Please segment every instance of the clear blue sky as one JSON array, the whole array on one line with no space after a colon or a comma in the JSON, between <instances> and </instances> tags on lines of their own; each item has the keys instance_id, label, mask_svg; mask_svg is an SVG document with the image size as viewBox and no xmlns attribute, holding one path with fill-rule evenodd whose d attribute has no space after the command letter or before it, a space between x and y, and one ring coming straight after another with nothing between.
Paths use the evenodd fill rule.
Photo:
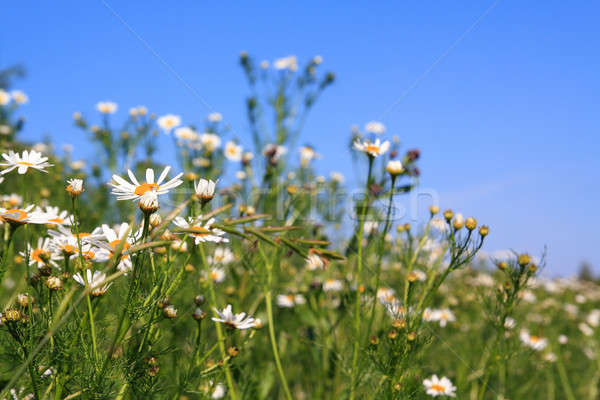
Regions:
<instances>
[{"instance_id":1,"label":"clear blue sky","mask_svg":"<svg viewBox=\"0 0 600 400\"><path fill-rule=\"evenodd\" d=\"M324 173L333 169L352 175L349 153L339 151L340 142L346 143L350 125L379 119L409 147L421 147L422 187L438 191L442 208L451 207L492 226L487 251L509 248L537 253L549 245L549 275L571 273L584 258L600 269L597 232L600 165L598 158L600 36L598 3L553 1L537 2L504 1L344 2L315 1L229 4L199 1L151 1L123 2L111 1L6 2L2 6L2 29L0 35L0 67L23 62L29 75L17 85L29 94L30 101L25 110L28 121L24 137L35 141L49 134L57 144L72 143L77 147L75 158L94 157L85 135L73 127L70 115L77 110L92 116L96 101L108 99L118 102L122 119L130 106L142 104L158 114L172 112L182 115L184 122L200 122L209 111L111 11L110 7L212 107L222 113L244 143L249 144L242 100L248 91L238 63L239 52L244 49L260 60L295 54L303 61L319 53L324 59L324 68L335 72L338 80L324 95L305 127L303 142L312 143L324 157L317 168Z\"/></svg>"}]
</instances>

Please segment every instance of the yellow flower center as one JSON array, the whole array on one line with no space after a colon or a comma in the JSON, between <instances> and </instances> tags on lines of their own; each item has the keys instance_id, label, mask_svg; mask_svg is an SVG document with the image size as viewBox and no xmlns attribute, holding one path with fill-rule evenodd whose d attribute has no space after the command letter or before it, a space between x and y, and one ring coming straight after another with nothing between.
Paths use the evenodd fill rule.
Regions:
<instances>
[{"instance_id":1,"label":"yellow flower center","mask_svg":"<svg viewBox=\"0 0 600 400\"><path fill-rule=\"evenodd\" d=\"M22 161L15 163L18 165L30 166L33 166L33 164L28 162Z\"/></svg>"},{"instance_id":2,"label":"yellow flower center","mask_svg":"<svg viewBox=\"0 0 600 400\"><path fill-rule=\"evenodd\" d=\"M439 393L441 393L445 391L445 387L441 385L435 384L433 384L430 388Z\"/></svg>"},{"instance_id":3,"label":"yellow flower center","mask_svg":"<svg viewBox=\"0 0 600 400\"><path fill-rule=\"evenodd\" d=\"M117 240L112 241L108 244L114 249L118 248L117 247L121 242L121 240L117 239ZM123 245L122 252L126 251L130 246L130 245L128 242L124 242Z\"/></svg>"},{"instance_id":4,"label":"yellow flower center","mask_svg":"<svg viewBox=\"0 0 600 400\"><path fill-rule=\"evenodd\" d=\"M2 213L2 217L6 220L18 222L25 220L28 216L27 212L23 210L19 209L8 209L3 215Z\"/></svg>"},{"instance_id":5,"label":"yellow flower center","mask_svg":"<svg viewBox=\"0 0 600 400\"><path fill-rule=\"evenodd\" d=\"M155 183L147 183L140 185L135 188L134 193L139 196L141 196L148 191L152 190L156 190L157 191L159 187L160 186Z\"/></svg>"},{"instance_id":6,"label":"yellow flower center","mask_svg":"<svg viewBox=\"0 0 600 400\"><path fill-rule=\"evenodd\" d=\"M43 249L36 249L31 252L31 258L35 261L41 263L45 263L44 258L45 256L47 259L48 253L48 252Z\"/></svg>"},{"instance_id":7,"label":"yellow flower center","mask_svg":"<svg viewBox=\"0 0 600 400\"><path fill-rule=\"evenodd\" d=\"M61 249L66 254L74 254L78 251L77 250L74 246L67 244L65 245L63 245Z\"/></svg>"},{"instance_id":8,"label":"yellow flower center","mask_svg":"<svg viewBox=\"0 0 600 400\"><path fill-rule=\"evenodd\" d=\"M61 224L65 221L62 218L58 217L56 218L54 218L47 221L52 222L57 224Z\"/></svg>"},{"instance_id":9,"label":"yellow flower center","mask_svg":"<svg viewBox=\"0 0 600 400\"><path fill-rule=\"evenodd\" d=\"M206 236L210 234L211 233L207 228L200 226L194 226L190 228L193 232L192 235L198 237Z\"/></svg>"},{"instance_id":10,"label":"yellow flower center","mask_svg":"<svg viewBox=\"0 0 600 400\"><path fill-rule=\"evenodd\" d=\"M379 153L379 146L374 144L368 144L366 148L366 151L370 153Z\"/></svg>"},{"instance_id":11,"label":"yellow flower center","mask_svg":"<svg viewBox=\"0 0 600 400\"><path fill-rule=\"evenodd\" d=\"M530 336L530 340L532 343L536 343L540 341L540 338L537 336L532 336L534 335Z\"/></svg>"}]
</instances>

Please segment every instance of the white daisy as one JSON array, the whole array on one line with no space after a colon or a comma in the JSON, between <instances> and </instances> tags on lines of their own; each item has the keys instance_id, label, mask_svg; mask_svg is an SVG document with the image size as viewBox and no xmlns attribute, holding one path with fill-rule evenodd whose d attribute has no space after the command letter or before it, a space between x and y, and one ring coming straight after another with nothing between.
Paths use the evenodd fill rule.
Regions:
<instances>
[{"instance_id":1,"label":"white daisy","mask_svg":"<svg viewBox=\"0 0 600 400\"><path fill-rule=\"evenodd\" d=\"M106 279L106 273L99 271L94 271L87 269L86 271L85 280L81 273L76 273L73 277L74 280L82 286L84 287L88 286L92 289L91 294L95 297L105 294L108 289L113 283L103 284Z\"/></svg>"},{"instance_id":2,"label":"white daisy","mask_svg":"<svg viewBox=\"0 0 600 400\"><path fill-rule=\"evenodd\" d=\"M42 154L34 150L27 151L26 149L21 155L10 150L8 154L4 153L1 156L8 162L4 163L0 163L0 166L7 167L0 173L5 174L15 169L17 169L18 174L24 174L31 168L44 172L48 172L44 169L53 165L47 162L48 158L41 155Z\"/></svg>"},{"instance_id":3,"label":"white daisy","mask_svg":"<svg viewBox=\"0 0 600 400\"><path fill-rule=\"evenodd\" d=\"M207 117L207 120L211 122L218 122L222 121L222 116L221 114L217 112L212 112L214 113L210 113Z\"/></svg>"},{"instance_id":4,"label":"white daisy","mask_svg":"<svg viewBox=\"0 0 600 400\"><path fill-rule=\"evenodd\" d=\"M23 91L17 90L13 90L11 93L12 97L17 104L24 104L28 102L28 97Z\"/></svg>"},{"instance_id":5,"label":"white daisy","mask_svg":"<svg viewBox=\"0 0 600 400\"><path fill-rule=\"evenodd\" d=\"M215 134L211 133L203 133L200 137L200 143L202 144L202 148L209 153L213 152L215 150L220 147L221 143L221 140L219 136Z\"/></svg>"},{"instance_id":6,"label":"white daisy","mask_svg":"<svg viewBox=\"0 0 600 400\"><path fill-rule=\"evenodd\" d=\"M546 347L548 342L546 338L541 337L532 335L526 330L522 329L520 333L520 338L523 343L527 346L537 351L541 351Z\"/></svg>"},{"instance_id":7,"label":"white daisy","mask_svg":"<svg viewBox=\"0 0 600 400\"><path fill-rule=\"evenodd\" d=\"M281 70L288 69L293 72L294 71L296 71L298 67L297 60L296 56L292 55L289 56L277 59L273 62L273 65L276 69Z\"/></svg>"},{"instance_id":8,"label":"white daisy","mask_svg":"<svg viewBox=\"0 0 600 400\"><path fill-rule=\"evenodd\" d=\"M365 131L369 133L378 134L376 135L382 134L385 132L386 128L384 124L380 122L376 121L369 121L365 126Z\"/></svg>"},{"instance_id":9,"label":"white daisy","mask_svg":"<svg viewBox=\"0 0 600 400\"><path fill-rule=\"evenodd\" d=\"M59 207L47 206L41 210L47 215L49 224L65 225L70 226L73 222L73 216L69 214L66 210L60 210Z\"/></svg>"},{"instance_id":10,"label":"white daisy","mask_svg":"<svg viewBox=\"0 0 600 400\"><path fill-rule=\"evenodd\" d=\"M324 269L325 265L325 263L322 258L318 255L314 253L310 253L312 254L309 254L305 261L306 261L306 268L311 271L319 269Z\"/></svg>"},{"instance_id":11,"label":"white daisy","mask_svg":"<svg viewBox=\"0 0 600 400\"><path fill-rule=\"evenodd\" d=\"M304 146L299 150L300 154L300 159L301 165L302 167L306 167L312 160L320 157L320 155L310 146Z\"/></svg>"},{"instance_id":12,"label":"white daisy","mask_svg":"<svg viewBox=\"0 0 600 400\"><path fill-rule=\"evenodd\" d=\"M11 95L6 91L2 89L0 89L0 106L4 106L10 103L11 99Z\"/></svg>"},{"instance_id":13,"label":"white daisy","mask_svg":"<svg viewBox=\"0 0 600 400\"><path fill-rule=\"evenodd\" d=\"M129 254L128 249L138 241L143 233L139 230L136 232L130 232L129 224L125 222L113 229L104 223L102 226L103 238L99 239L87 237L84 237L83 240L109 252L109 253L112 258L114 252L125 238L121 252L119 263L116 267L121 271L130 271L132 268L132 262Z\"/></svg>"},{"instance_id":14,"label":"white daisy","mask_svg":"<svg viewBox=\"0 0 600 400\"><path fill-rule=\"evenodd\" d=\"M171 114L167 114L158 118L157 123L160 128L167 133L181 124L181 120L180 116Z\"/></svg>"},{"instance_id":15,"label":"white daisy","mask_svg":"<svg viewBox=\"0 0 600 400\"><path fill-rule=\"evenodd\" d=\"M179 127L181 128L177 128L174 132L174 135L179 139L192 141L197 139L198 135L194 130L189 127Z\"/></svg>"},{"instance_id":16,"label":"white daisy","mask_svg":"<svg viewBox=\"0 0 600 400\"><path fill-rule=\"evenodd\" d=\"M447 308L443 309L433 311L433 320L438 321L441 327L445 327L446 326L448 322L452 322L456 321L456 318L454 314Z\"/></svg>"},{"instance_id":17,"label":"white daisy","mask_svg":"<svg viewBox=\"0 0 600 400\"><path fill-rule=\"evenodd\" d=\"M192 217L188 217L187 220L179 216L173 220L173 223L181 228L191 231L190 235L193 237L196 245L202 242L212 242L216 243L227 242L230 241L222 236L226 233L211 226L215 221L214 217L210 219L203 225Z\"/></svg>"},{"instance_id":18,"label":"white daisy","mask_svg":"<svg viewBox=\"0 0 600 400\"><path fill-rule=\"evenodd\" d=\"M48 224L48 216L44 213L38 210L34 209L34 205L30 205L23 208L12 208L10 209L0 208L0 218L11 225L18 226L31 223L32 224Z\"/></svg>"},{"instance_id":19,"label":"white daisy","mask_svg":"<svg viewBox=\"0 0 600 400\"><path fill-rule=\"evenodd\" d=\"M232 314L232 307L229 303L222 312L219 311L215 308L213 308L218 317L213 317L212 321L224 323L226 325L232 328L243 330L252 328L255 326L254 321L255 323L254 317L248 316L244 312L237 314Z\"/></svg>"},{"instance_id":20,"label":"white daisy","mask_svg":"<svg viewBox=\"0 0 600 400\"><path fill-rule=\"evenodd\" d=\"M263 155L272 163L277 163L281 157L287 153L287 147L275 144L267 144L263 149Z\"/></svg>"},{"instance_id":21,"label":"white daisy","mask_svg":"<svg viewBox=\"0 0 600 400\"><path fill-rule=\"evenodd\" d=\"M456 389L457 389L447 377L442 377L440 380L435 374L429 378L423 381L427 394L433 397L442 396L456 397Z\"/></svg>"},{"instance_id":22,"label":"white daisy","mask_svg":"<svg viewBox=\"0 0 600 400\"><path fill-rule=\"evenodd\" d=\"M210 280L216 283L220 283L224 281L226 276L224 268L217 267L210 269ZM203 270L202 275L206 280L207 277L205 271L204 272Z\"/></svg>"},{"instance_id":23,"label":"white daisy","mask_svg":"<svg viewBox=\"0 0 600 400\"><path fill-rule=\"evenodd\" d=\"M213 255L208 257L207 259L210 264L217 264L226 265L234 261L235 259L233 252L229 248L223 247L217 247L214 252Z\"/></svg>"},{"instance_id":24,"label":"white daisy","mask_svg":"<svg viewBox=\"0 0 600 400\"><path fill-rule=\"evenodd\" d=\"M355 149L365 153L372 157L377 157L386 153L390 145L389 141L385 141L381 143L379 138L377 138L374 143L368 140L361 141L357 139L354 143L354 147Z\"/></svg>"},{"instance_id":25,"label":"white daisy","mask_svg":"<svg viewBox=\"0 0 600 400\"><path fill-rule=\"evenodd\" d=\"M214 196L216 184L217 182L210 180L205 179L201 179L197 182L194 182L194 188L196 195L200 197L201 199L206 201L211 200Z\"/></svg>"},{"instance_id":26,"label":"white daisy","mask_svg":"<svg viewBox=\"0 0 600 400\"><path fill-rule=\"evenodd\" d=\"M146 192L151 190L156 192L157 195L167 194L172 189L180 185L183 181L179 179L184 173L180 173L170 180L164 183L163 183L171 167L166 166L155 183L155 173L151 168L146 169L146 182L141 185L131 170L128 170L128 175L132 183L128 182L124 179L116 174L112 176L112 181L108 184L113 187L112 193L116 195L118 200L136 200L141 198Z\"/></svg>"},{"instance_id":27,"label":"white daisy","mask_svg":"<svg viewBox=\"0 0 600 400\"><path fill-rule=\"evenodd\" d=\"M342 290L343 288L343 284L341 280L328 279L323 283L322 287L324 292L338 292Z\"/></svg>"},{"instance_id":28,"label":"white daisy","mask_svg":"<svg viewBox=\"0 0 600 400\"><path fill-rule=\"evenodd\" d=\"M42 268L47 265L56 266L56 261L62 257L52 253L51 240L50 238L45 238L39 237L37 243L35 247L29 245L29 265L31 266L35 265L39 268ZM25 258L26 254L24 251L18 253Z\"/></svg>"},{"instance_id":29,"label":"white daisy","mask_svg":"<svg viewBox=\"0 0 600 400\"><path fill-rule=\"evenodd\" d=\"M224 153L225 156L228 160L233 161L241 161L243 151L242 146L233 141L228 141L225 146Z\"/></svg>"},{"instance_id":30,"label":"white daisy","mask_svg":"<svg viewBox=\"0 0 600 400\"><path fill-rule=\"evenodd\" d=\"M101 113L106 114L112 114L116 112L118 107L116 103L109 101L105 101L103 102L98 102L96 106L97 110Z\"/></svg>"}]
</instances>

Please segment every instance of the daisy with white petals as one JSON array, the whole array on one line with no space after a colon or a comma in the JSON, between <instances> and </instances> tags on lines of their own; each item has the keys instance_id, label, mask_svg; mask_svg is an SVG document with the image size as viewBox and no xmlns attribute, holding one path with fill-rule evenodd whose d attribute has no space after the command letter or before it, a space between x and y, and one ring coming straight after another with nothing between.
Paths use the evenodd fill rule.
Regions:
<instances>
[{"instance_id":1,"label":"daisy with white petals","mask_svg":"<svg viewBox=\"0 0 600 400\"><path fill-rule=\"evenodd\" d=\"M390 145L389 141L382 142L377 138L374 143L368 140L361 141L357 139L354 143L354 147L355 149L368 154L371 157L377 157L386 153Z\"/></svg>"},{"instance_id":2,"label":"daisy with white petals","mask_svg":"<svg viewBox=\"0 0 600 400\"><path fill-rule=\"evenodd\" d=\"M365 130L369 133L378 134L376 135L382 134L385 132L386 128L384 124L380 122L376 121L369 121L365 126Z\"/></svg>"},{"instance_id":3,"label":"daisy with white petals","mask_svg":"<svg viewBox=\"0 0 600 400\"><path fill-rule=\"evenodd\" d=\"M533 335L530 335L529 331L525 330L521 330L520 334L520 338L523 343L534 350L539 351L543 350L547 346L548 342L546 338L541 337Z\"/></svg>"},{"instance_id":4,"label":"daisy with white petals","mask_svg":"<svg viewBox=\"0 0 600 400\"><path fill-rule=\"evenodd\" d=\"M425 379L423 382L427 394L433 397L442 396L456 397L456 389L457 389L447 377L438 378L437 375L432 375L429 379Z\"/></svg>"},{"instance_id":5,"label":"daisy with white petals","mask_svg":"<svg viewBox=\"0 0 600 400\"><path fill-rule=\"evenodd\" d=\"M254 317L248 316L244 312L237 314L232 314L232 307L229 303L222 312L214 308L214 310L218 317L213 317L211 321L223 323L229 327L235 329L245 330L246 329L254 328L255 324Z\"/></svg>"},{"instance_id":6,"label":"daisy with white petals","mask_svg":"<svg viewBox=\"0 0 600 400\"><path fill-rule=\"evenodd\" d=\"M23 208L14 208L10 209L0 208L0 218L4 221L14 226L18 226L31 223L34 224L48 224L48 216L43 212L38 209L34 209L34 205L30 205Z\"/></svg>"},{"instance_id":7,"label":"daisy with white petals","mask_svg":"<svg viewBox=\"0 0 600 400\"><path fill-rule=\"evenodd\" d=\"M106 278L106 274L100 271L92 271L88 269L84 272L86 272L85 277L80 273L76 273L73 277L74 280L82 286L91 288L91 295L95 297L105 294L108 289L113 283L104 284Z\"/></svg>"},{"instance_id":8,"label":"daisy with white petals","mask_svg":"<svg viewBox=\"0 0 600 400\"><path fill-rule=\"evenodd\" d=\"M130 271L132 268L132 262L129 254L128 249L138 241L141 236L141 230L133 233L130 230L129 224L124 222L114 229L105 224L102 224L103 240L94 238L84 237L83 240L109 252L111 257L112 257L114 253L122 244L120 260L116 268L122 271Z\"/></svg>"},{"instance_id":9,"label":"daisy with white petals","mask_svg":"<svg viewBox=\"0 0 600 400\"><path fill-rule=\"evenodd\" d=\"M205 179L201 179L197 182L194 182L194 188L196 195L200 197L201 200L206 201L211 200L214 196L216 184L217 182L210 180Z\"/></svg>"},{"instance_id":10,"label":"daisy with white petals","mask_svg":"<svg viewBox=\"0 0 600 400\"><path fill-rule=\"evenodd\" d=\"M180 173L170 180L163 183L171 167L167 166L162 172L156 182L154 172L150 167L146 171L146 182L141 184L131 170L128 170L128 175L131 181L131 183L117 175L113 175L112 180L108 185L113 186L112 193L116 195L118 200L138 200L148 191L154 191L158 195L166 194L172 189L180 185L183 181L178 179L184 174Z\"/></svg>"},{"instance_id":11,"label":"daisy with white petals","mask_svg":"<svg viewBox=\"0 0 600 400\"><path fill-rule=\"evenodd\" d=\"M238 145L235 141L230 141L225 144L224 154L227 159L231 161L241 161L243 151L242 146Z\"/></svg>"},{"instance_id":12,"label":"daisy with white petals","mask_svg":"<svg viewBox=\"0 0 600 400\"><path fill-rule=\"evenodd\" d=\"M1 156L7 161L4 163L0 163L0 166L7 167L0 174L5 174L15 169L17 169L18 174L25 174L29 168L35 169L44 172L48 172L44 169L53 165L47 162L48 158L43 156L41 153L34 150L27 151L26 149L21 155L10 150L8 154L4 153Z\"/></svg>"},{"instance_id":13,"label":"daisy with white petals","mask_svg":"<svg viewBox=\"0 0 600 400\"><path fill-rule=\"evenodd\" d=\"M212 225L215 221L214 218L209 219L204 225L199 221L189 216L187 220L182 217L178 216L172 222L179 227L188 231L193 238L196 245L202 242L212 242L217 243L226 242L230 241L222 236L226 233L221 230L212 227Z\"/></svg>"},{"instance_id":14,"label":"daisy with white petals","mask_svg":"<svg viewBox=\"0 0 600 400\"><path fill-rule=\"evenodd\" d=\"M160 128L166 133L168 134L171 130L177 127L181 124L181 120L180 116L171 114L167 114L158 118L157 123Z\"/></svg>"},{"instance_id":15,"label":"daisy with white petals","mask_svg":"<svg viewBox=\"0 0 600 400\"><path fill-rule=\"evenodd\" d=\"M105 102L98 102L96 106L97 109L100 113L105 114L112 114L116 112L118 107L116 103L108 101L103 101Z\"/></svg>"}]
</instances>

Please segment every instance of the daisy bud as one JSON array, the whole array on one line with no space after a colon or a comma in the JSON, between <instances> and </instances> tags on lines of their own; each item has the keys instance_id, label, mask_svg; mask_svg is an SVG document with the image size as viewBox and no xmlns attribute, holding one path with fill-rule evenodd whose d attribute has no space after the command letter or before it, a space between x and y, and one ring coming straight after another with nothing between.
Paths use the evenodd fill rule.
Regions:
<instances>
[{"instance_id":1,"label":"daisy bud","mask_svg":"<svg viewBox=\"0 0 600 400\"><path fill-rule=\"evenodd\" d=\"M18 294L17 297L17 302L21 307L25 308L31 303L33 303L33 298L26 293L22 294Z\"/></svg>"},{"instance_id":2,"label":"daisy bud","mask_svg":"<svg viewBox=\"0 0 600 400\"><path fill-rule=\"evenodd\" d=\"M477 225L477 223L476 219L472 217L468 217L465 222L465 225L468 230L471 231L475 229Z\"/></svg>"},{"instance_id":3,"label":"daisy bud","mask_svg":"<svg viewBox=\"0 0 600 400\"><path fill-rule=\"evenodd\" d=\"M170 300L167 296L166 298L157 301L157 307L161 309L162 309L170 305Z\"/></svg>"},{"instance_id":4,"label":"daisy bud","mask_svg":"<svg viewBox=\"0 0 600 400\"><path fill-rule=\"evenodd\" d=\"M82 114L79 112L74 112L73 115L73 119L76 121L80 120L82 118Z\"/></svg>"},{"instance_id":5,"label":"daisy bud","mask_svg":"<svg viewBox=\"0 0 600 400\"><path fill-rule=\"evenodd\" d=\"M9 309L3 314L2 318L7 322L17 322L21 320L22 316L20 311L16 309Z\"/></svg>"},{"instance_id":6,"label":"daisy bud","mask_svg":"<svg viewBox=\"0 0 600 400\"><path fill-rule=\"evenodd\" d=\"M195 194L198 196L203 204L207 203L213 199L215 190L216 182L209 180L205 179L201 179L196 183L194 183Z\"/></svg>"},{"instance_id":7,"label":"daisy bud","mask_svg":"<svg viewBox=\"0 0 600 400\"><path fill-rule=\"evenodd\" d=\"M456 230L460 230L465 224L465 220L462 214L458 213L455 217L453 222L453 226Z\"/></svg>"},{"instance_id":8,"label":"daisy bud","mask_svg":"<svg viewBox=\"0 0 600 400\"><path fill-rule=\"evenodd\" d=\"M489 227L485 225L484 225L480 227L479 232L482 237L484 237L488 235L489 233Z\"/></svg>"},{"instance_id":9,"label":"daisy bud","mask_svg":"<svg viewBox=\"0 0 600 400\"><path fill-rule=\"evenodd\" d=\"M207 315L206 312L199 308L196 308L192 315L192 316L195 320L199 321L203 320L206 316Z\"/></svg>"},{"instance_id":10,"label":"daisy bud","mask_svg":"<svg viewBox=\"0 0 600 400\"><path fill-rule=\"evenodd\" d=\"M437 214L440 211L439 206L435 205L431 205L429 208L429 210L432 216Z\"/></svg>"},{"instance_id":11,"label":"daisy bud","mask_svg":"<svg viewBox=\"0 0 600 400\"><path fill-rule=\"evenodd\" d=\"M370 340L370 344L374 346L378 345L379 343L379 338L377 336L373 335L374 336L371 336Z\"/></svg>"},{"instance_id":12,"label":"daisy bud","mask_svg":"<svg viewBox=\"0 0 600 400\"><path fill-rule=\"evenodd\" d=\"M46 281L46 285L49 289L57 291L63 288L63 283L61 279L57 277L53 276L49 276Z\"/></svg>"},{"instance_id":13,"label":"daisy bud","mask_svg":"<svg viewBox=\"0 0 600 400\"><path fill-rule=\"evenodd\" d=\"M450 221L453 217L454 214L452 210L448 209L449 210L444 211L443 215L447 222L451 222Z\"/></svg>"},{"instance_id":14,"label":"daisy bud","mask_svg":"<svg viewBox=\"0 0 600 400\"><path fill-rule=\"evenodd\" d=\"M156 192L151 190L147 190L141 197L138 204L140 209L145 213L148 214L156 212L159 208L158 198Z\"/></svg>"},{"instance_id":15,"label":"daisy bud","mask_svg":"<svg viewBox=\"0 0 600 400\"><path fill-rule=\"evenodd\" d=\"M67 193L72 197L77 197L83 193L84 192L83 181L82 179L71 179L67 180L68 184L66 188Z\"/></svg>"},{"instance_id":16,"label":"daisy bud","mask_svg":"<svg viewBox=\"0 0 600 400\"><path fill-rule=\"evenodd\" d=\"M199 306L203 305L205 302L205 297L202 295L196 295L194 299L194 303Z\"/></svg>"},{"instance_id":17,"label":"daisy bud","mask_svg":"<svg viewBox=\"0 0 600 400\"><path fill-rule=\"evenodd\" d=\"M416 333L414 332L410 332L409 334L408 332L407 339L409 341L414 341L416 338Z\"/></svg>"},{"instance_id":18,"label":"daisy bud","mask_svg":"<svg viewBox=\"0 0 600 400\"><path fill-rule=\"evenodd\" d=\"M396 160L392 160L387 163L386 170L390 175L395 176L402 174L404 172L404 168L401 162Z\"/></svg>"},{"instance_id":19,"label":"daisy bud","mask_svg":"<svg viewBox=\"0 0 600 400\"><path fill-rule=\"evenodd\" d=\"M295 185L289 185L287 188L287 190L288 194L293 195L297 193L298 189L299 188Z\"/></svg>"},{"instance_id":20,"label":"daisy bud","mask_svg":"<svg viewBox=\"0 0 600 400\"><path fill-rule=\"evenodd\" d=\"M537 270L538 269L536 265L532 263L532 264L529 265L529 270L533 275Z\"/></svg>"},{"instance_id":21,"label":"daisy bud","mask_svg":"<svg viewBox=\"0 0 600 400\"><path fill-rule=\"evenodd\" d=\"M405 231L404 225L398 225L397 228L397 232L400 233L401 233Z\"/></svg>"},{"instance_id":22,"label":"daisy bud","mask_svg":"<svg viewBox=\"0 0 600 400\"><path fill-rule=\"evenodd\" d=\"M398 392L401 391L402 387L403 386L399 383L395 383L393 387L394 391Z\"/></svg>"},{"instance_id":23,"label":"daisy bud","mask_svg":"<svg viewBox=\"0 0 600 400\"><path fill-rule=\"evenodd\" d=\"M390 330L388 334L388 338L391 340L395 340L397 338L398 334L399 333L395 330Z\"/></svg>"},{"instance_id":24,"label":"daisy bud","mask_svg":"<svg viewBox=\"0 0 600 400\"><path fill-rule=\"evenodd\" d=\"M523 267L530 263L531 261L531 257L526 253L519 255L518 258L517 263L518 261L519 266Z\"/></svg>"},{"instance_id":25,"label":"daisy bud","mask_svg":"<svg viewBox=\"0 0 600 400\"><path fill-rule=\"evenodd\" d=\"M40 194L43 198L47 198L50 197L51 193L49 189L45 188L41 188L40 190Z\"/></svg>"},{"instance_id":26,"label":"daisy bud","mask_svg":"<svg viewBox=\"0 0 600 400\"><path fill-rule=\"evenodd\" d=\"M412 272L408 274L407 278L408 282L413 283L418 280L418 275L416 273Z\"/></svg>"},{"instance_id":27,"label":"daisy bud","mask_svg":"<svg viewBox=\"0 0 600 400\"><path fill-rule=\"evenodd\" d=\"M154 213L150 215L150 217L149 221L151 226L154 227L155 227L159 226L162 222L162 219L159 213Z\"/></svg>"},{"instance_id":28,"label":"daisy bud","mask_svg":"<svg viewBox=\"0 0 600 400\"><path fill-rule=\"evenodd\" d=\"M172 319L176 318L177 316L177 310L174 306L170 305L163 309L163 313L165 317Z\"/></svg>"},{"instance_id":29,"label":"daisy bud","mask_svg":"<svg viewBox=\"0 0 600 400\"><path fill-rule=\"evenodd\" d=\"M228 355L233 358L234 357L235 357L239 354L239 350L237 347L233 346L232 346L227 349L227 351Z\"/></svg>"},{"instance_id":30,"label":"daisy bud","mask_svg":"<svg viewBox=\"0 0 600 400\"><path fill-rule=\"evenodd\" d=\"M507 266L506 262L502 261L498 263L497 264L497 268L500 270L504 271L507 267Z\"/></svg>"},{"instance_id":31,"label":"daisy bud","mask_svg":"<svg viewBox=\"0 0 600 400\"><path fill-rule=\"evenodd\" d=\"M406 321L402 318L397 318L392 324L393 327L398 329L402 329L406 328Z\"/></svg>"}]
</instances>

